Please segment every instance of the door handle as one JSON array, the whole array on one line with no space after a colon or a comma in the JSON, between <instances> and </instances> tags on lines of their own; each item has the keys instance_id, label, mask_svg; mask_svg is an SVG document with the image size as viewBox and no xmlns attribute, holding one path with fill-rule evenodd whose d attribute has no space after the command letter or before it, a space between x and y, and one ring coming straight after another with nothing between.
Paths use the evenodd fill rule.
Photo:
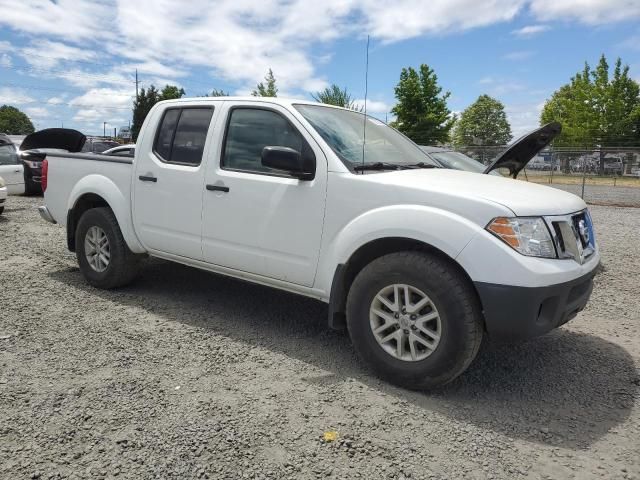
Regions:
<instances>
[{"instance_id":1,"label":"door handle","mask_svg":"<svg viewBox=\"0 0 640 480\"><path fill-rule=\"evenodd\" d=\"M141 175L140 177L139 175L139 180L147 182L157 182L157 178L152 176L145 176Z\"/></svg>"},{"instance_id":2,"label":"door handle","mask_svg":"<svg viewBox=\"0 0 640 480\"><path fill-rule=\"evenodd\" d=\"M229 187L221 185L213 185L208 184L207 183L206 188L208 191L214 191L229 192Z\"/></svg>"}]
</instances>

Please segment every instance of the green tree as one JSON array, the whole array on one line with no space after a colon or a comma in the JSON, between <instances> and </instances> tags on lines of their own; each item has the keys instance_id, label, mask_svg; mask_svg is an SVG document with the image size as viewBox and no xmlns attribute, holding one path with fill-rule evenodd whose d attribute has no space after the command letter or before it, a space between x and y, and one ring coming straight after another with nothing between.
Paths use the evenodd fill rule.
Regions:
<instances>
[{"instance_id":1,"label":"green tree","mask_svg":"<svg viewBox=\"0 0 640 480\"><path fill-rule=\"evenodd\" d=\"M214 97L229 96L229 93L221 89L214 88L210 93L206 94L205 93L205 97Z\"/></svg>"},{"instance_id":2,"label":"green tree","mask_svg":"<svg viewBox=\"0 0 640 480\"><path fill-rule=\"evenodd\" d=\"M132 134L133 140L137 139L141 127L146 117L151 109L160 99L160 92L152 85L147 89L141 88L137 97L134 101L133 110Z\"/></svg>"},{"instance_id":3,"label":"green tree","mask_svg":"<svg viewBox=\"0 0 640 480\"><path fill-rule=\"evenodd\" d=\"M506 116L504 105L499 101L487 95L481 95L473 104L463 111L455 125L453 133L453 142L457 145L470 145L475 144L493 146L504 145L508 143L512 138L511 128Z\"/></svg>"},{"instance_id":4,"label":"green tree","mask_svg":"<svg viewBox=\"0 0 640 480\"><path fill-rule=\"evenodd\" d=\"M359 111L363 111L363 107L355 103L351 96L348 92L346 88L342 89L337 84L333 84L329 87L312 95L312 98L316 101L321 103L333 105Z\"/></svg>"},{"instance_id":5,"label":"green tree","mask_svg":"<svg viewBox=\"0 0 640 480\"><path fill-rule=\"evenodd\" d=\"M174 85L166 85L162 90L159 95L159 100L168 100L182 98L185 94L184 88L179 88Z\"/></svg>"},{"instance_id":6,"label":"green tree","mask_svg":"<svg viewBox=\"0 0 640 480\"><path fill-rule=\"evenodd\" d=\"M422 64L418 71L411 67L402 69L399 82L395 88L395 95L398 101L391 112L396 115L395 127L418 144L434 144L447 142L450 137L450 132L456 120L446 105L451 92L442 93L442 88L438 85L436 73L427 64Z\"/></svg>"},{"instance_id":7,"label":"green tree","mask_svg":"<svg viewBox=\"0 0 640 480\"><path fill-rule=\"evenodd\" d=\"M276 85L276 80L274 75L272 69L270 69L265 77L266 85L262 82L256 85L256 89L252 91L252 96L261 97L277 97L278 89Z\"/></svg>"},{"instance_id":8,"label":"green tree","mask_svg":"<svg viewBox=\"0 0 640 480\"><path fill-rule=\"evenodd\" d=\"M0 108L0 132L12 135L27 135L33 133L35 130L33 124L27 115L15 107L7 105L2 105Z\"/></svg>"},{"instance_id":9,"label":"green tree","mask_svg":"<svg viewBox=\"0 0 640 480\"><path fill-rule=\"evenodd\" d=\"M146 117L153 106L160 101L180 98L185 95L185 90L173 85L167 85L159 92L154 85L150 85L148 89L142 88L133 103L133 111L132 134L134 140L137 139L140 129Z\"/></svg>"},{"instance_id":10,"label":"green tree","mask_svg":"<svg viewBox=\"0 0 640 480\"><path fill-rule=\"evenodd\" d=\"M609 66L604 55L602 55L596 68L592 70L586 62L583 70L570 79L569 83L557 90L545 104L541 114L541 124L557 120L564 126L560 136L554 141L555 145L592 149L599 147L640 145L640 139L634 126L635 112L640 106L640 85L629 76L629 66L623 66L619 57L615 64L612 77L609 73Z\"/></svg>"}]
</instances>

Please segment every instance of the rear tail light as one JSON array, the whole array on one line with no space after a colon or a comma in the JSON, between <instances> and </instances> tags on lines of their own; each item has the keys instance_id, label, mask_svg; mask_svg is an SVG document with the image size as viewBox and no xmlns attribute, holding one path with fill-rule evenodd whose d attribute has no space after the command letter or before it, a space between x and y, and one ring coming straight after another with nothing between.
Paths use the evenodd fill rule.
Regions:
<instances>
[{"instance_id":1,"label":"rear tail light","mask_svg":"<svg viewBox=\"0 0 640 480\"><path fill-rule=\"evenodd\" d=\"M43 193L45 192L47 187L48 173L48 160L45 158L42 163L41 180L41 185Z\"/></svg>"}]
</instances>

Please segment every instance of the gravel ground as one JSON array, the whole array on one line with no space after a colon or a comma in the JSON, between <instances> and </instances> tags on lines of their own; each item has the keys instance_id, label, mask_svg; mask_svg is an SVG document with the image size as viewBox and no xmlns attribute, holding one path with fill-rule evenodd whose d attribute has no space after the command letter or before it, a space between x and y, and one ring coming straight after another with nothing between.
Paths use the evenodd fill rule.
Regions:
<instances>
[{"instance_id":1,"label":"gravel ground","mask_svg":"<svg viewBox=\"0 0 640 480\"><path fill-rule=\"evenodd\" d=\"M598 185L587 185L585 187L584 198L587 203L606 205L627 206L640 207L640 188L633 187ZM572 193L582 197L582 185L570 185L550 184L550 186Z\"/></svg>"},{"instance_id":2,"label":"gravel ground","mask_svg":"<svg viewBox=\"0 0 640 480\"><path fill-rule=\"evenodd\" d=\"M377 380L356 360L345 334L326 329L326 307L318 302L169 263L149 260L135 285L109 293L88 287L81 278L74 256L65 250L64 230L40 220L35 209L42 199L11 197L0 226L0 478L256 478L471 479L498 478L640 478L640 381L637 368L640 361L640 306L638 273L640 209L592 207L605 263L588 308L568 325L545 337L515 346L486 344L467 373L445 388L429 394L404 391ZM323 441L325 431L337 431L336 441Z\"/></svg>"}]
</instances>

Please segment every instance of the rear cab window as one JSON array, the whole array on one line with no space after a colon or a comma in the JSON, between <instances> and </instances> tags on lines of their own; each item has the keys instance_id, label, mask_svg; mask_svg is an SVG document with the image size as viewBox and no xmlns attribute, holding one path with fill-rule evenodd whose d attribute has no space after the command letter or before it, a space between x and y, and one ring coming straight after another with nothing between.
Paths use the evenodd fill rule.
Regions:
<instances>
[{"instance_id":1,"label":"rear cab window","mask_svg":"<svg viewBox=\"0 0 640 480\"><path fill-rule=\"evenodd\" d=\"M168 108L164 113L155 138L153 150L155 154L162 162L196 167L201 164L207 135L214 109L210 107L183 107L179 108Z\"/></svg>"}]
</instances>

